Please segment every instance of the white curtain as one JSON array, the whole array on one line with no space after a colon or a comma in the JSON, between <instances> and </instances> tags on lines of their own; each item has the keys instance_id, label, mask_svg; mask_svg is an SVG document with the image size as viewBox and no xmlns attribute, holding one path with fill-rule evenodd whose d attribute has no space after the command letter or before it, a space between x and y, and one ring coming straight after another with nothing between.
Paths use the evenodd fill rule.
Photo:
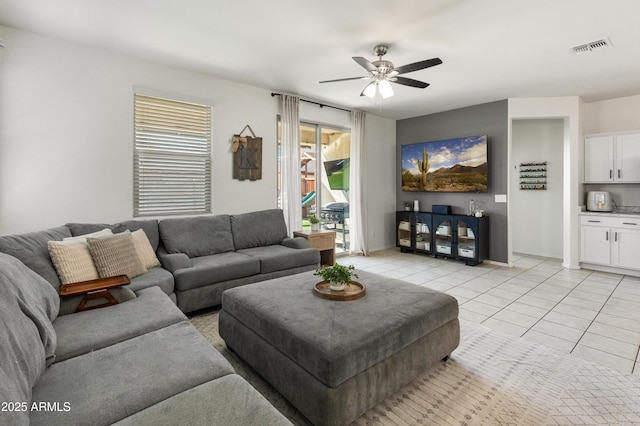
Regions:
<instances>
[{"instance_id":1,"label":"white curtain","mask_svg":"<svg viewBox=\"0 0 640 426\"><path fill-rule=\"evenodd\" d=\"M301 185L300 170L301 166L300 159L300 142L299 97L282 94L281 97L282 106L281 125L281 151L280 155L281 167L281 197L283 211L290 237L294 231L302 229Z\"/></svg>"},{"instance_id":2,"label":"white curtain","mask_svg":"<svg viewBox=\"0 0 640 426\"><path fill-rule=\"evenodd\" d=\"M363 184L365 177L364 136L365 116L365 112L355 110L351 112L351 140L350 153L349 222L350 226L349 231L350 240L349 249L349 254L354 255L359 254L368 255L368 243L366 233L367 226L366 221Z\"/></svg>"}]
</instances>

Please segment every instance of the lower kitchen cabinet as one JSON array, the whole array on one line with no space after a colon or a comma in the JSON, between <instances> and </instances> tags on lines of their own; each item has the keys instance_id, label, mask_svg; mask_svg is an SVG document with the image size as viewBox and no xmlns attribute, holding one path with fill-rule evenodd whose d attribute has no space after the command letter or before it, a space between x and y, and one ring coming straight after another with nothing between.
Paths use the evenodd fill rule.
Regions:
<instances>
[{"instance_id":1,"label":"lower kitchen cabinet","mask_svg":"<svg viewBox=\"0 0 640 426\"><path fill-rule=\"evenodd\" d=\"M580 259L582 263L637 270L640 271L640 232L640 218L618 217L603 215L581 215L580 224Z\"/></svg>"}]
</instances>

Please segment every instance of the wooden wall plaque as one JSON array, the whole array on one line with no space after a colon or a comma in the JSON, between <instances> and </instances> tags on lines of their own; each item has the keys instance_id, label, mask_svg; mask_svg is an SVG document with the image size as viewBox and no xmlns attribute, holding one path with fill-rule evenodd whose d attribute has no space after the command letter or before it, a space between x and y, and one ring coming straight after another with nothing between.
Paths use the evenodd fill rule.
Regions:
<instances>
[{"instance_id":1,"label":"wooden wall plaque","mask_svg":"<svg viewBox=\"0 0 640 426\"><path fill-rule=\"evenodd\" d=\"M249 125L246 125L244 129L238 134L233 136L233 143L232 147L233 157L233 178L240 180L257 180L262 178L262 137L257 137ZM253 137L246 136L242 136L242 133L248 129Z\"/></svg>"}]
</instances>

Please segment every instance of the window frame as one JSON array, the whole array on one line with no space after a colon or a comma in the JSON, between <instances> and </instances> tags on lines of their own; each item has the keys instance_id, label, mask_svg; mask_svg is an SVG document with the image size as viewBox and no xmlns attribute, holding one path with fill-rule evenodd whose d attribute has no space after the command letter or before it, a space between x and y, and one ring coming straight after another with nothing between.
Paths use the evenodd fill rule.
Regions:
<instances>
[{"instance_id":1,"label":"window frame","mask_svg":"<svg viewBox=\"0 0 640 426\"><path fill-rule=\"evenodd\" d=\"M133 89L133 217L175 216L180 215L208 214L212 213L212 103L201 99L138 88Z\"/></svg>"}]
</instances>

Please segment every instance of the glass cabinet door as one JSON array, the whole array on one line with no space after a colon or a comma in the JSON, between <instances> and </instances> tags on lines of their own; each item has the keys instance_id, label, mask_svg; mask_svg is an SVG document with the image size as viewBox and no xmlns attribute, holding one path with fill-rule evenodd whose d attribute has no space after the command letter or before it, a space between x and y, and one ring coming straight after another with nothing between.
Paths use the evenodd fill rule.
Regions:
<instances>
[{"instance_id":1,"label":"glass cabinet door","mask_svg":"<svg viewBox=\"0 0 640 426\"><path fill-rule=\"evenodd\" d=\"M398 212L396 216L397 226L397 236L396 247L411 247L411 214L405 214Z\"/></svg>"},{"instance_id":2,"label":"glass cabinet door","mask_svg":"<svg viewBox=\"0 0 640 426\"><path fill-rule=\"evenodd\" d=\"M474 230L478 228L475 226L475 221L471 219L457 219L457 256L464 258L475 259L476 257L476 236Z\"/></svg>"},{"instance_id":3,"label":"glass cabinet door","mask_svg":"<svg viewBox=\"0 0 640 426\"><path fill-rule=\"evenodd\" d=\"M437 254L452 255L453 240L452 225L452 221L448 218L444 217L434 216L433 224L436 231L435 236L435 251Z\"/></svg>"},{"instance_id":4,"label":"glass cabinet door","mask_svg":"<svg viewBox=\"0 0 640 426\"><path fill-rule=\"evenodd\" d=\"M415 225L415 246L416 250L431 251L431 216L424 214L416 214Z\"/></svg>"}]
</instances>

